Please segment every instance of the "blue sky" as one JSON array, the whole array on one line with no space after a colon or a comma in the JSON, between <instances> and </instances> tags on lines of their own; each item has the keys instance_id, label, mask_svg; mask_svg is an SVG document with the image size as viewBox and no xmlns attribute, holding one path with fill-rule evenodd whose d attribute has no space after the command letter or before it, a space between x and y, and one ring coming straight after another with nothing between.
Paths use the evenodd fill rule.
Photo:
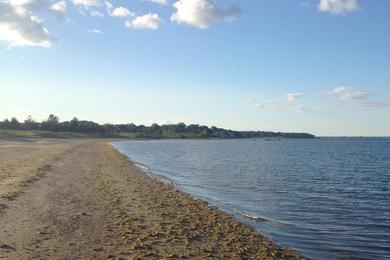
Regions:
<instances>
[{"instance_id":1,"label":"blue sky","mask_svg":"<svg viewBox=\"0 0 390 260\"><path fill-rule=\"evenodd\" d=\"M0 118L15 116L22 120L29 115L40 120L53 113L65 121L74 117L102 122L124 123L131 122L144 124L185 122L211 125L240 130L304 131L320 135L365 135L390 136L390 2L386 0L265 0L249 1L173 0L147 1L55 0L0 0Z\"/></svg>"}]
</instances>

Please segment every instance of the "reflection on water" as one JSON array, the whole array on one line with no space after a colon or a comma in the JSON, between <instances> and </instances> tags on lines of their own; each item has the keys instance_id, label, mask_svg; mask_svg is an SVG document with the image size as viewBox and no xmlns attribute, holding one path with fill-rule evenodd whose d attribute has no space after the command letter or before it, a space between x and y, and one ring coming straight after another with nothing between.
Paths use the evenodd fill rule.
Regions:
<instances>
[{"instance_id":1,"label":"reflection on water","mask_svg":"<svg viewBox=\"0 0 390 260\"><path fill-rule=\"evenodd\" d=\"M204 199L255 227L284 245L289 245L309 257L328 259L337 258L390 259L390 139L326 139L284 140L280 142L268 142L258 139L250 140L172 140L120 142L113 144L132 160L148 167L151 173L169 178L180 188L196 197Z\"/></svg>"}]
</instances>

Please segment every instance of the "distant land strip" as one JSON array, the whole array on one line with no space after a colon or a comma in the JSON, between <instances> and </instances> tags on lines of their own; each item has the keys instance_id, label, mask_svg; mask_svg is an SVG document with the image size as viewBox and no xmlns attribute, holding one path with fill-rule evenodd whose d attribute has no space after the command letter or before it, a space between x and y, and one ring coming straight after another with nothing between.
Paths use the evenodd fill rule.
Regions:
<instances>
[{"instance_id":1,"label":"distant land strip","mask_svg":"<svg viewBox=\"0 0 390 260\"><path fill-rule=\"evenodd\" d=\"M261 131L238 131L219 128L214 126L210 127L202 125L194 124L187 125L183 123L162 125L154 124L150 126L130 124L100 124L92 121L82 120L75 118L69 121L60 122L59 117L52 114L47 119L40 122L35 120L30 116L21 123L14 117L0 121L0 138L25 137L32 137L75 138L91 137L132 138L221 138L225 139L244 138L315 138L314 135L307 133L292 133Z\"/></svg>"}]
</instances>

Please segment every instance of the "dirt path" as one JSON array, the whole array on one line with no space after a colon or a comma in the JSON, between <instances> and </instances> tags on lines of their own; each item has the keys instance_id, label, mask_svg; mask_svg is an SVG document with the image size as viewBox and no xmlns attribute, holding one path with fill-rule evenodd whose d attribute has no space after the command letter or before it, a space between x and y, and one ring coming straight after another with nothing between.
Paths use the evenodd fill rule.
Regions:
<instances>
[{"instance_id":1,"label":"dirt path","mask_svg":"<svg viewBox=\"0 0 390 260\"><path fill-rule=\"evenodd\" d=\"M12 185L18 192L10 190L0 198L0 258L9 259L164 259L222 258L229 259L277 259L300 258L293 250L282 249L253 230L230 217L209 206L204 202L191 199L188 195L178 191L173 187L158 182L144 175L108 144L101 141L75 141L55 146L56 155L26 168L25 175L30 177ZM5 173L4 160L0 164ZM1 148L11 150L16 149L12 145L8 148ZM10 182L3 176L3 182ZM34 152L29 153L34 157Z\"/></svg>"}]
</instances>

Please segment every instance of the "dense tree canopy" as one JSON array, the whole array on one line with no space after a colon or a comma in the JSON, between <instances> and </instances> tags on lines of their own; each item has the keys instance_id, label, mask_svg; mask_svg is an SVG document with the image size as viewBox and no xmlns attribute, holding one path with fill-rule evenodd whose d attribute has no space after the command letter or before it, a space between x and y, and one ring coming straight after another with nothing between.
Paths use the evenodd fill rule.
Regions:
<instances>
[{"instance_id":1,"label":"dense tree canopy","mask_svg":"<svg viewBox=\"0 0 390 260\"><path fill-rule=\"evenodd\" d=\"M184 123L160 125L156 124L149 126L130 124L99 124L92 121L81 120L74 118L70 121L65 121L61 122L57 116L51 114L47 119L41 122L37 122L30 116L23 122L19 122L16 118L6 119L0 122L0 129L15 130L36 130L60 132L70 132L108 136L130 133L135 137L154 138L265 138L313 138L316 136L305 133L290 133L276 132L254 131L237 131L218 128L214 126L210 128L206 126L196 124L186 125Z\"/></svg>"}]
</instances>

